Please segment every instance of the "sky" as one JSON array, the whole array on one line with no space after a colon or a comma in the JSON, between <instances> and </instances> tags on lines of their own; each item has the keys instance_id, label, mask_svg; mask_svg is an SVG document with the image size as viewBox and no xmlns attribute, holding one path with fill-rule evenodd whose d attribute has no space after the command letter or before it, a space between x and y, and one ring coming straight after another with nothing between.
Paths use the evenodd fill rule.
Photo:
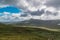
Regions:
<instances>
[{"instance_id":1,"label":"sky","mask_svg":"<svg viewBox=\"0 0 60 40\"><path fill-rule=\"evenodd\" d=\"M18 9L18 8L10 6L6 6L8 7L0 8L0 13L7 12L14 13L18 13L22 11Z\"/></svg>"},{"instance_id":2,"label":"sky","mask_svg":"<svg viewBox=\"0 0 60 40\"><path fill-rule=\"evenodd\" d=\"M34 19L43 20L60 20L60 0L0 0L0 20L1 22L5 22L9 21L9 22L13 20L15 22L16 21L29 20L32 18Z\"/></svg>"}]
</instances>

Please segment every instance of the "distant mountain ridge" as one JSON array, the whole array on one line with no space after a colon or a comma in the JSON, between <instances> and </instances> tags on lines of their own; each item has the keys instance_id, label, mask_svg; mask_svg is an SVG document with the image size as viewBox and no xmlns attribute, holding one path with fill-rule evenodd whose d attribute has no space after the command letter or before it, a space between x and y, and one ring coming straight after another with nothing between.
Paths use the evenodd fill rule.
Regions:
<instances>
[{"instance_id":1,"label":"distant mountain ridge","mask_svg":"<svg viewBox=\"0 0 60 40\"><path fill-rule=\"evenodd\" d=\"M60 20L39 20L29 19L31 20L20 21L22 22L17 22L13 25L20 25L24 26L22 25L27 26L35 26L40 27L40 26L44 27L55 28L60 28L60 25L58 25L60 22Z\"/></svg>"}]
</instances>

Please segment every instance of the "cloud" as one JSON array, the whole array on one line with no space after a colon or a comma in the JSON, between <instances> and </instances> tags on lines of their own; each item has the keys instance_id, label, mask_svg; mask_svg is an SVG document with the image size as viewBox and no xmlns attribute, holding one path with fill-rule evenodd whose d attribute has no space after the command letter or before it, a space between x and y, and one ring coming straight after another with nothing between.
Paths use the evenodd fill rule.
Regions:
<instances>
[{"instance_id":1,"label":"cloud","mask_svg":"<svg viewBox=\"0 0 60 40\"><path fill-rule=\"evenodd\" d=\"M25 20L30 20L30 19L37 19L37 20L60 20L60 11L57 12L56 13L52 13L51 11L46 11L46 13L43 13L42 15L39 16L39 15L36 15L35 16L30 14L30 13L24 13L23 11L22 13L13 13L12 14L8 12L5 12L3 13L3 16L0 16L0 22L18 22L18 21L25 21ZM50 13L48 14L48 13ZM57 13L57 14L56 14ZM25 14L26 14L26 15Z\"/></svg>"},{"instance_id":2,"label":"cloud","mask_svg":"<svg viewBox=\"0 0 60 40\"><path fill-rule=\"evenodd\" d=\"M15 22L27 20L31 19L31 15L29 14L25 17L20 15L25 14L23 12L17 13L12 13L12 14L8 12L3 12L3 14L4 15L0 16L0 22Z\"/></svg>"},{"instance_id":3,"label":"cloud","mask_svg":"<svg viewBox=\"0 0 60 40\"><path fill-rule=\"evenodd\" d=\"M43 4L47 1L45 0L19 0L21 1L18 0L17 6L19 7L23 6L22 7L26 9L24 10L28 9L26 10L33 11L37 11L39 9L41 9L39 8L43 6Z\"/></svg>"},{"instance_id":4,"label":"cloud","mask_svg":"<svg viewBox=\"0 0 60 40\"><path fill-rule=\"evenodd\" d=\"M1 0L0 3L6 5L6 4L16 6L23 9L24 10L35 11L39 9L45 2L46 4L46 0Z\"/></svg>"},{"instance_id":5,"label":"cloud","mask_svg":"<svg viewBox=\"0 0 60 40\"><path fill-rule=\"evenodd\" d=\"M60 7L60 0L50 0L45 4L48 6L52 6L58 8Z\"/></svg>"},{"instance_id":6,"label":"cloud","mask_svg":"<svg viewBox=\"0 0 60 40\"><path fill-rule=\"evenodd\" d=\"M13 14L12 14L8 12L3 12L3 14L4 15L0 16L0 22L9 22L13 21L14 17L16 17L15 15L13 18ZM1 12L1 14L2 14L2 13ZM17 15L17 14L16 13L16 15Z\"/></svg>"},{"instance_id":7,"label":"cloud","mask_svg":"<svg viewBox=\"0 0 60 40\"><path fill-rule=\"evenodd\" d=\"M3 8L8 6L10 5L5 5L1 4L0 7L1 8Z\"/></svg>"},{"instance_id":8,"label":"cloud","mask_svg":"<svg viewBox=\"0 0 60 40\"><path fill-rule=\"evenodd\" d=\"M23 10L32 11L38 11L36 10L41 9L47 6L47 7L51 7L51 6L56 8L60 8L60 0L1 0L0 3L4 5L11 5L15 6L19 8L22 8Z\"/></svg>"},{"instance_id":9,"label":"cloud","mask_svg":"<svg viewBox=\"0 0 60 40\"><path fill-rule=\"evenodd\" d=\"M0 4L2 4L7 5L5 4L9 5L13 5L18 1L14 0L0 0Z\"/></svg>"},{"instance_id":10,"label":"cloud","mask_svg":"<svg viewBox=\"0 0 60 40\"><path fill-rule=\"evenodd\" d=\"M25 15L21 16L21 14L14 14L14 13L8 17L13 17L11 18L12 21L13 19L15 20L18 19L18 20L21 20L22 19L22 20L27 20L33 18L33 19L39 19L39 20L60 20L60 0L1 0L0 3L4 5L12 5L12 6L16 6L16 7L20 8L25 11L24 12L26 12L26 13L23 13ZM27 14L26 14L27 13Z\"/></svg>"},{"instance_id":11,"label":"cloud","mask_svg":"<svg viewBox=\"0 0 60 40\"><path fill-rule=\"evenodd\" d=\"M47 15L45 14L41 15L41 20L60 20L60 12L57 16L51 15Z\"/></svg>"}]
</instances>

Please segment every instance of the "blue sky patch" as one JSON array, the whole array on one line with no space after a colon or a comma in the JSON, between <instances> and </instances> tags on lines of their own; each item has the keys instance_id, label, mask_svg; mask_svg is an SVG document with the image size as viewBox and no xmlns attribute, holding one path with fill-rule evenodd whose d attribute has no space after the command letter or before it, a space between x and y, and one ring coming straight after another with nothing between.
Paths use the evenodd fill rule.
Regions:
<instances>
[{"instance_id":1,"label":"blue sky patch","mask_svg":"<svg viewBox=\"0 0 60 40\"><path fill-rule=\"evenodd\" d=\"M22 12L19 8L11 6L7 6L9 7L0 8L0 13L6 12L13 13L17 13Z\"/></svg>"}]
</instances>

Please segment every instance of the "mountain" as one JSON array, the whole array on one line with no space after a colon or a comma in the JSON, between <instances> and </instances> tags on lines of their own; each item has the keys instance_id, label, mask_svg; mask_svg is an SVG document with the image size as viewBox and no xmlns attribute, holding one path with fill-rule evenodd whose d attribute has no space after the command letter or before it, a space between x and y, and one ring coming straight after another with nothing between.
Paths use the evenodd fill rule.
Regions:
<instances>
[{"instance_id":1,"label":"mountain","mask_svg":"<svg viewBox=\"0 0 60 40\"><path fill-rule=\"evenodd\" d=\"M55 28L60 28L60 25L58 25L60 22L60 20L42 20L30 19L31 20L27 20L15 23L15 25L20 25L24 26L22 25L27 26L31 26L42 27Z\"/></svg>"}]
</instances>

